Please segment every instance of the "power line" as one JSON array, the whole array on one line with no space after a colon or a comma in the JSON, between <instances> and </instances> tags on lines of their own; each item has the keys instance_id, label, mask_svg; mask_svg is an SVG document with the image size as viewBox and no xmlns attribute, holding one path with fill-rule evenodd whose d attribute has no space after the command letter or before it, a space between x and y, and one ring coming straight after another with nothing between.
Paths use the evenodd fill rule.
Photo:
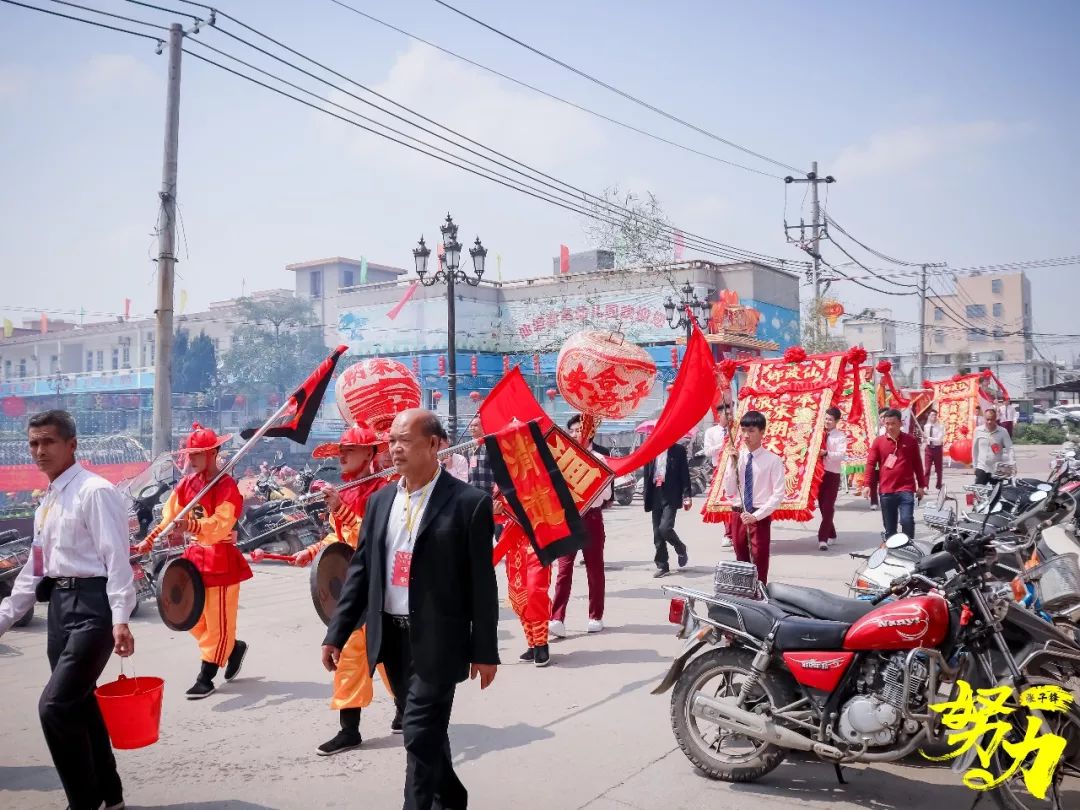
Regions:
<instances>
[{"instance_id":1,"label":"power line","mask_svg":"<svg viewBox=\"0 0 1080 810\"><path fill-rule=\"evenodd\" d=\"M782 176L743 165L671 140L644 129L612 117L552 93L527 82L509 75L454 51L439 45L339 0L328 1L370 21L500 78L518 85L545 97L605 121L665 144L714 161L772 179L783 180Z\"/></svg>"},{"instance_id":2,"label":"power line","mask_svg":"<svg viewBox=\"0 0 1080 810\"><path fill-rule=\"evenodd\" d=\"M145 26L159 30L169 30L164 26L125 16L86 6L66 0L49 0L52 2L64 6L73 8L126 22L132 23Z\"/></svg>"},{"instance_id":3,"label":"power line","mask_svg":"<svg viewBox=\"0 0 1080 810\"><path fill-rule=\"evenodd\" d=\"M0 2L57 17L86 24L96 27L126 34L132 36L150 40L156 42L159 46L163 45L163 40L159 37L83 18L31 5L13 0L0 0ZM163 26L159 26L135 20L133 22L164 30L169 30Z\"/></svg>"},{"instance_id":4,"label":"power line","mask_svg":"<svg viewBox=\"0 0 1080 810\"><path fill-rule=\"evenodd\" d=\"M830 240L835 247L856 265L869 273L871 270L860 262L841 245L831 238ZM881 280L899 287L903 287L918 290L920 285L903 282L894 281L887 277L882 277ZM896 293L899 294L915 294L913 293Z\"/></svg>"},{"instance_id":5,"label":"power line","mask_svg":"<svg viewBox=\"0 0 1080 810\"><path fill-rule=\"evenodd\" d=\"M826 213L825 218L826 222L842 234L871 254L883 260L893 264L912 267L921 267L926 262L913 262L897 259L876 250L870 247L856 238L843 228L833 217Z\"/></svg>"},{"instance_id":6,"label":"power line","mask_svg":"<svg viewBox=\"0 0 1080 810\"><path fill-rule=\"evenodd\" d=\"M1052 258L1025 260L995 264L928 270L927 276L954 276L960 274L967 274L971 275L1047 269L1065 266L1080 265L1080 255L1072 255ZM888 276L893 278L921 276L922 270L907 271L878 269L870 268L870 275L855 277L862 279L877 279Z\"/></svg>"},{"instance_id":7,"label":"power line","mask_svg":"<svg viewBox=\"0 0 1080 810\"><path fill-rule=\"evenodd\" d=\"M438 4L459 15L557 65L626 99L668 119L691 129L705 136L752 156L772 164L805 175L805 171L776 160L720 136L685 120L630 94L530 45L519 39L453 6L444 0L433 0Z\"/></svg>"}]
</instances>

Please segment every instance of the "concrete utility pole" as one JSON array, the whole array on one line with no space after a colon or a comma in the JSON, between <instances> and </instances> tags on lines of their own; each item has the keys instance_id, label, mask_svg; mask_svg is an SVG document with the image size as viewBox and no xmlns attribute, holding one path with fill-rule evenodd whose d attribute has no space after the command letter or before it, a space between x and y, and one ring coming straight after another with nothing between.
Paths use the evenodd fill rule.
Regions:
<instances>
[{"instance_id":1,"label":"concrete utility pole","mask_svg":"<svg viewBox=\"0 0 1080 810\"><path fill-rule=\"evenodd\" d=\"M812 334L815 342L819 342L822 336L821 325L820 300L821 296L820 247L820 242L824 229L824 224L822 220L818 189L820 183L832 184L836 179L830 175L820 179L818 172L818 163L814 160L810 173L804 178L796 178L789 176L784 178L785 183L811 183L812 213L812 245L811 254L812 260L811 277L813 288L813 297L811 311L813 322Z\"/></svg>"},{"instance_id":2,"label":"concrete utility pole","mask_svg":"<svg viewBox=\"0 0 1080 810\"><path fill-rule=\"evenodd\" d=\"M920 303L918 324L919 328L919 342L917 370L917 384L921 385L925 377L926 354L925 349L926 340L925 329L925 318L927 291L927 264L922 264L919 285L919 299Z\"/></svg>"},{"instance_id":3,"label":"concrete utility pole","mask_svg":"<svg viewBox=\"0 0 1080 810\"><path fill-rule=\"evenodd\" d=\"M184 34L182 26L174 23L170 26L163 169L160 196L158 276L158 290L156 314L156 353L153 410L152 452L155 457L172 449L171 375L173 334L177 175L178 171L178 141L182 43Z\"/></svg>"}]
</instances>

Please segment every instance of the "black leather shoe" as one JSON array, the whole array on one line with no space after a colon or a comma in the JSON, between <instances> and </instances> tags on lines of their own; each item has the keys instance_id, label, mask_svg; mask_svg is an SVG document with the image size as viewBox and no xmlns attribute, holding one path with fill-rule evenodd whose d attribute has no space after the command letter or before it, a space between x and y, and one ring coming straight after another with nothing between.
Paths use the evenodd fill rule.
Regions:
<instances>
[{"instance_id":1,"label":"black leather shoe","mask_svg":"<svg viewBox=\"0 0 1080 810\"><path fill-rule=\"evenodd\" d=\"M391 724L391 730L393 734L403 734L403 720L400 712L396 712L395 716Z\"/></svg>"},{"instance_id":2,"label":"black leather shoe","mask_svg":"<svg viewBox=\"0 0 1080 810\"><path fill-rule=\"evenodd\" d=\"M549 648L547 644L534 648L534 662L537 667L544 667L548 666L550 662Z\"/></svg>"},{"instance_id":3,"label":"black leather shoe","mask_svg":"<svg viewBox=\"0 0 1080 810\"><path fill-rule=\"evenodd\" d=\"M330 756L361 747L362 739L358 733L342 730L333 738L317 747L316 752L318 756Z\"/></svg>"},{"instance_id":4,"label":"black leather shoe","mask_svg":"<svg viewBox=\"0 0 1080 810\"><path fill-rule=\"evenodd\" d=\"M244 641L237 640L234 645L234 649L230 655L227 664L224 674L224 679L229 682L239 673L248 649L248 645Z\"/></svg>"},{"instance_id":5,"label":"black leather shoe","mask_svg":"<svg viewBox=\"0 0 1080 810\"><path fill-rule=\"evenodd\" d=\"M659 578L667 576L670 572L668 568L661 568L656 571L653 575L654 578Z\"/></svg>"},{"instance_id":6,"label":"black leather shoe","mask_svg":"<svg viewBox=\"0 0 1080 810\"><path fill-rule=\"evenodd\" d=\"M688 551L684 551L678 554L677 560L679 568L685 568L688 563Z\"/></svg>"},{"instance_id":7,"label":"black leather shoe","mask_svg":"<svg viewBox=\"0 0 1080 810\"><path fill-rule=\"evenodd\" d=\"M535 649L530 647L523 653L519 656L519 660L525 662L531 662L535 660Z\"/></svg>"},{"instance_id":8,"label":"black leather shoe","mask_svg":"<svg viewBox=\"0 0 1080 810\"><path fill-rule=\"evenodd\" d=\"M204 699L215 692L215 686L212 680L205 680L201 675L192 687L187 690L185 694L187 699L192 700Z\"/></svg>"}]
</instances>

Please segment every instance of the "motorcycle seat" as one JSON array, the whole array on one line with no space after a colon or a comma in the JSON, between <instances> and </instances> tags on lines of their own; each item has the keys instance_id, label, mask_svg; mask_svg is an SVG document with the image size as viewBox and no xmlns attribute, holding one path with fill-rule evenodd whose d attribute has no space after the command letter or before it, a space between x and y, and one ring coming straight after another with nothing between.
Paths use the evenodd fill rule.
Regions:
<instances>
[{"instance_id":1,"label":"motorcycle seat","mask_svg":"<svg viewBox=\"0 0 1080 810\"><path fill-rule=\"evenodd\" d=\"M775 640L775 648L780 651L842 650L845 636L851 625L847 622L831 621L793 616L785 619L780 623Z\"/></svg>"},{"instance_id":2,"label":"motorcycle seat","mask_svg":"<svg viewBox=\"0 0 1080 810\"><path fill-rule=\"evenodd\" d=\"M7 543L18 539L22 536L19 530L15 529L7 529L9 530L0 531L0 544Z\"/></svg>"},{"instance_id":3,"label":"motorcycle seat","mask_svg":"<svg viewBox=\"0 0 1080 810\"><path fill-rule=\"evenodd\" d=\"M794 612L806 614L814 618L852 624L875 608L868 600L853 599L839 596L819 589L770 582L766 587L767 596L782 609L786 606L791 606Z\"/></svg>"},{"instance_id":4,"label":"motorcycle seat","mask_svg":"<svg viewBox=\"0 0 1080 810\"><path fill-rule=\"evenodd\" d=\"M708 608L709 618L737 629L743 629L750 635L759 639L764 639L776 623L788 618L788 614L781 609L767 602L724 595L723 599L728 605L710 604Z\"/></svg>"},{"instance_id":5,"label":"motorcycle seat","mask_svg":"<svg viewBox=\"0 0 1080 810\"><path fill-rule=\"evenodd\" d=\"M264 516L272 512L280 510L284 502L280 501L271 501L266 503L257 505L249 509L246 516L248 520L256 519Z\"/></svg>"}]
</instances>

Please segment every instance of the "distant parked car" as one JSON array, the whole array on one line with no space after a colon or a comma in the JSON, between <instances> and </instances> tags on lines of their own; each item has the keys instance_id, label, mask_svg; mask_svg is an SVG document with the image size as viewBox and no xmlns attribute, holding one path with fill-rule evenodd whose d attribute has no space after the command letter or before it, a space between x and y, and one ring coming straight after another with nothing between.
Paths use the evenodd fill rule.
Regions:
<instances>
[{"instance_id":1,"label":"distant parked car","mask_svg":"<svg viewBox=\"0 0 1080 810\"><path fill-rule=\"evenodd\" d=\"M1032 424L1034 420L1034 413L1032 412L1027 413L1023 412L1019 412L1017 419L1018 424Z\"/></svg>"},{"instance_id":2,"label":"distant parked car","mask_svg":"<svg viewBox=\"0 0 1080 810\"><path fill-rule=\"evenodd\" d=\"M1045 423L1053 427L1070 426L1080 426L1080 406L1074 405L1060 406L1048 409L1045 414Z\"/></svg>"}]
</instances>

